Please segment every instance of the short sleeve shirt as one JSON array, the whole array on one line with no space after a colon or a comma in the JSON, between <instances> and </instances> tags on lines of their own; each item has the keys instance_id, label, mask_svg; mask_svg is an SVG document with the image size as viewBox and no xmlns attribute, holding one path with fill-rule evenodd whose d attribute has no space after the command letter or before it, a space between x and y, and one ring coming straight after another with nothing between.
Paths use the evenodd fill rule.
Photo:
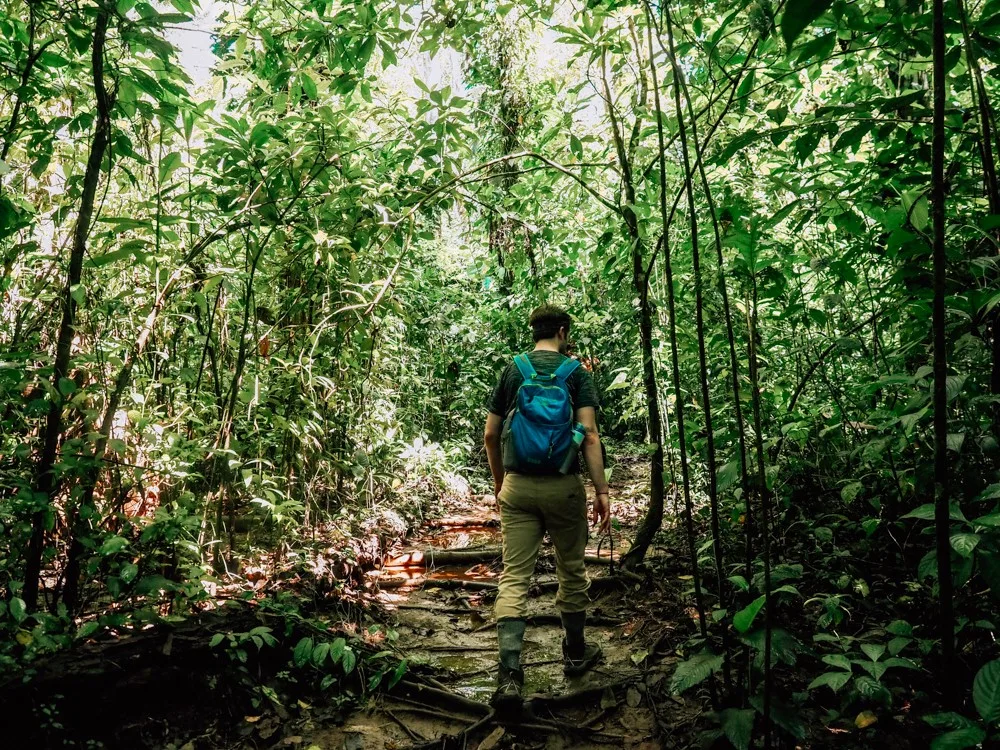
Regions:
<instances>
[{"instance_id":1,"label":"short sleeve shirt","mask_svg":"<svg viewBox=\"0 0 1000 750\"><path fill-rule=\"evenodd\" d=\"M513 360L505 367L488 403L489 412L505 418L514 405L517 391L524 380ZM576 368L567 381L568 386L574 409L589 407L600 408L599 396L591 374L581 366ZM544 350L536 350L528 353L529 360L539 375L550 375L568 358L561 353Z\"/></svg>"}]
</instances>

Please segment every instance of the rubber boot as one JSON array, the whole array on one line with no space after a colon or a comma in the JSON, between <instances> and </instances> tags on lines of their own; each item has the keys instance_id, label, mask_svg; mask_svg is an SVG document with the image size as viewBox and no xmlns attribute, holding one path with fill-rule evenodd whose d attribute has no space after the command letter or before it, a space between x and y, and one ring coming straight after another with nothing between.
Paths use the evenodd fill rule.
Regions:
<instances>
[{"instance_id":1,"label":"rubber boot","mask_svg":"<svg viewBox=\"0 0 1000 750\"><path fill-rule=\"evenodd\" d=\"M565 634L562 646L564 663L564 674L569 677L575 677L583 674L599 662L602 657L602 650L597 644L587 644L584 634L586 619L586 611L560 614Z\"/></svg>"},{"instance_id":2,"label":"rubber boot","mask_svg":"<svg viewBox=\"0 0 1000 750\"><path fill-rule=\"evenodd\" d=\"M497 622L497 628L499 647L499 658L497 687L490 703L498 713L511 714L519 711L522 704L521 694L524 682L524 673L520 666L520 660L526 624L524 619L505 619Z\"/></svg>"}]
</instances>

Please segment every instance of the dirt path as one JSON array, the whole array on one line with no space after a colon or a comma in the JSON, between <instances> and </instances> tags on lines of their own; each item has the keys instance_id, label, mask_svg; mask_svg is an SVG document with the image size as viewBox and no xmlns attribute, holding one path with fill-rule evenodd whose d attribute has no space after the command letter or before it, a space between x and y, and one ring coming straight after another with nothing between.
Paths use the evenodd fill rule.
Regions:
<instances>
[{"instance_id":1,"label":"dirt path","mask_svg":"<svg viewBox=\"0 0 1000 750\"><path fill-rule=\"evenodd\" d=\"M610 544L592 537L587 553L594 601L587 636L603 646L604 663L579 679L568 680L562 673L561 650L562 631L555 606L556 578L551 546L546 542L536 570L529 607L529 625L522 659L526 670L526 713L523 724L498 724L489 714L488 700L495 686L497 651L492 603L500 570L500 530L495 508L486 512L473 500L468 506L449 508L454 514L427 527L395 552L393 559L379 575L382 604L397 622L398 645L413 669L432 669L439 688L461 698L444 707L440 695L388 695L353 713L341 727L320 729L302 736L303 747L362 749L419 747L518 748L658 748L656 706L646 698L647 688L661 683L668 675L674 660L661 660L651 669L643 661L647 650L638 635L644 620L629 603L642 588L636 581L608 583ZM628 535L628 527L612 531L616 561ZM630 516L628 507L617 508Z\"/></svg>"}]
</instances>

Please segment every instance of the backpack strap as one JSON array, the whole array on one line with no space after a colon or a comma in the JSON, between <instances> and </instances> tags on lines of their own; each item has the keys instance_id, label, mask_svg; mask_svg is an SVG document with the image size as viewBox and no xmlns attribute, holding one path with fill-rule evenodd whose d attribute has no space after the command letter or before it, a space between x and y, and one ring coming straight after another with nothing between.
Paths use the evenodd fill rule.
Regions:
<instances>
[{"instance_id":1,"label":"backpack strap","mask_svg":"<svg viewBox=\"0 0 1000 750\"><path fill-rule=\"evenodd\" d=\"M514 362L518 369L524 381L529 381L537 377L537 373L526 354L522 353L514 357Z\"/></svg>"},{"instance_id":2,"label":"backpack strap","mask_svg":"<svg viewBox=\"0 0 1000 750\"><path fill-rule=\"evenodd\" d=\"M553 378L561 382L565 382L575 371L581 364L578 359L567 358L557 369L553 374Z\"/></svg>"}]
</instances>

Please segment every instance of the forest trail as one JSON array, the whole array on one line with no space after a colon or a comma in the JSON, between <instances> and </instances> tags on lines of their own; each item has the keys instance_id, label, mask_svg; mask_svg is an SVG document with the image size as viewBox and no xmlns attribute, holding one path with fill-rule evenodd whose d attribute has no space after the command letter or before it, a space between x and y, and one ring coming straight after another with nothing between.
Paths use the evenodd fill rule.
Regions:
<instances>
[{"instance_id":1,"label":"forest trail","mask_svg":"<svg viewBox=\"0 0 1000 750\"><path fill-rule=\"evenodd\" d=\"M494 508L484 511L481 498L472 498L466 506L449 507L449 516L431 520L398 547L378 577L381 592L378 598L397 623L399 651L415 669L432 671L437 688L456 697L451 701L439 694L423 695L419 692L383 695L351 715L341 726L302 734L303 747L369 749L418 747L519 748L661 748L657 722L669 723L667 713L690 714L698 708L683 701L655 706L646 697L648 688L663 684L676 660L667 656L650 665L651 637L662 650L668 640L653 633L658 623L640 611L641 603L629 594L642 587L639 582L622 583L608 572L612 546L616 564L632 524L618 524L610 540L591 537L587 552L593 600L587 635L601 645L605 660L593 671L577 679L564 678L560 651L562 632L555 604L556 582L553 550L548 539L543 545L532 586L524 653L526 707L520 723L496 722L487 705L495 685L497 652L492 604L501 567L499 518ZM616 518L633 516L631 503L623 499L615 508ZM642 478L631 477L622 494L626 498L639 489Z\"/></svg>"}]
</instances>

